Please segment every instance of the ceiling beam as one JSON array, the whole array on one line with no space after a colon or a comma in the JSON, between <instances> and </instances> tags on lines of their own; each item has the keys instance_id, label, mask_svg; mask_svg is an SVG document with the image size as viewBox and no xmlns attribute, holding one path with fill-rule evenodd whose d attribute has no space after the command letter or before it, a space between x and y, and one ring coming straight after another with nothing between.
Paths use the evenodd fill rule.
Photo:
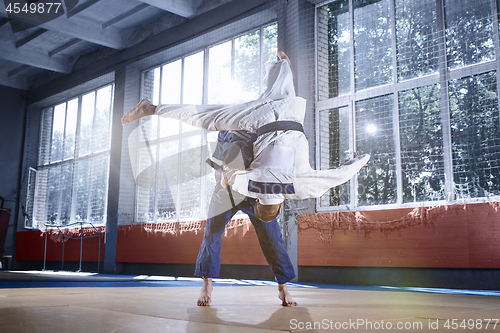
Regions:
<instances>
[{"instance_id":1,"label":"ceiling beam","mask_svg":"<svg viewBox=\"0 0 500 333\"><path fill-rule=\"evenodd\" d=\"M51 57L56 54L61 52L66 49L81 42L81 40L79 39L73 39L68 42L62 45L51 51L49 51L49 57Z\"/></svg>"},{"instance_id":2,"label":"ceiling beam","mask_svg":"<svg viewBox=\"0 0 500 333\"><path fill-rule=\"evenodd\" d=\"M18 89L25 90L29 90L29 85L26 79L26 78L18 76L16 77L8 77L6 72L0 72L0 85L2 85Z\"/></svg>"},{"instance_id":3,"label":"ceiling beam","mask_svg":"<svg viewBox=\"0 0 500 333\"><path fill-rule=\"evenodd\" d=\"M140 0L140 1L163 10L167 11L186 18L192 18L196 15L196 11L199 1L193 0Z\"/></svg>"},{"instance_id":4,"label":"ceiling beam","mask_svg":"<svg viewBox=\"0 0 500 333\"><path fill-rule=\"evenodd\" d=\"M16 42L15 46L18 48L26 44L32 40L36 38L46 32L48 31L45 29L37 29L36 31L29 35Z\"/></svg>"},{"instance_id":5,"label":"ceiling beam","mask_svg":"<svg viewBox=\"0 0 500 333\"><path fill-rule=\"evenodd\" d=\"M101 24L92 22L91 21L74 17L70 20L68 20L63 16L62 16L54 20L41 25L42 28L62 33L69 36L90 42L111 48L120 50L126 47L122 36L110 29L104 30L102 29Z\"/></svg>"},{"instance_id":6,"label":"ceiling beam","mask_svg":"<svg viewBox=\"0 0 500 333\"><path fill-rule=\"evenodd\" d=\"M98 2L100 1L98 0L89 0L80 5L78 5L65 14L68 19L73 16L79 13L93 5Z\"/></svg>"},{"instance_id":7,"label":"ceiling beam","mask_svg":"<svg viewBox=\"0 0 500 333\"><path fill-rule=\"evenodd\" d=\"M138 12L150 7L149 6L148 4L143 3L138 5L131 9L125 12L102 24L102 29L105 29L110 26L127 18L132 15L136 14Z\"/></svg>"},{"instance_id":8,"label":"ceiling beam","mask_svg":"<svg viewBox=\"0 0 500 333\"><path fill-rule=\"evenodd\" d=\"M10 21L8 18L2 17L0 19L0 27L6 24Z\"/></svg>"},{"instance_id":9,"label":"ceiling beam","mask_svg":"<svg viewBox=\"0 0 500 333\"><path fill-rule=\"evenodd\" d=\"M121 50L125 48L125 42L123 37L112 29L103 30L101 24L88 20L76 17L74 17L69 20L63 15L55 19L39 25L39 27L66 35L100 45L114 49ZM0 16L7 18L4 1L0 1Z\"/></svg>"},{"instance_id":10,"label":"ceiling beam","mask_svg":"<svg viewBox=\"0 0 500 333\"><path fill-rule=\"evenodd\" d=\"M22 65L12 70L7 72L7 75L9 78L31 67L31 66L26 65Z\"/></svg>"},{"instance_id":11,"label":"ceiling beam","mask_svg":"<svg viewBox=\"0 0 500 333\"><path fill-rule=\"evenodd\" d=\"M47 53L31 48L26 47L22 48L16 48L13 44L4 41L0 41L0 48L3 52L0 52L0 58L6 60L18 63L62 73L70 73L73 65L67 60L61 57L49 57Z\"/></svg>"}]
</instances>

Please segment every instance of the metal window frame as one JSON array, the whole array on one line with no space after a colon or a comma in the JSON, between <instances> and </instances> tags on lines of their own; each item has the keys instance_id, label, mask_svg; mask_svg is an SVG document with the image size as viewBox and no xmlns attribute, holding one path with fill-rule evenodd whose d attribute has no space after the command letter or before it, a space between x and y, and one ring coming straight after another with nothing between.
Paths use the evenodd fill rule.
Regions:
<instances>
[{"instance_id":1,"label":"metal window frame","mask_svg":"<svg viewBox=\"0 0 500 333\"><path fill-rule=\"evenodd\" d=\"M497 94L500 113L500 46L498 10L496 0L490 0L493 23L493 31L495 59L448 70L446 52L444 0L436 0L436 23L438 27L438 68L436 72L419 77L402 80L398 79L395 7L395 0L389 0L390 12L392 59L393 69L392 73L393 83L357 90L355 86L354 49L354 17L353 0L349 0L350 36L350 93L327 99L320 100L317 92L315 96L316 142L320 142L319 119L319 113L326 110L348 106L350 114L350 122L349 126L350 136L350 148L355 152L355 102L385 95L393 94L394 98L393 121L393 131L396 157L397 197L397 203L362 206L357 206L357 175L350 181L351 193L350 204L341 206L321 206L321 198L316 198L316 211L320 212L404 208L457 203L454 194L453 169L452 162L450 116L448 86L449 81L484 73L491 71L496 71L497 79ZM444 167L446 200L404 203L403 196L402 166L399 121L399 93L403 91L436 84L440 85L441 114L443 133ZM339 0L329 0L316 4L315 9L315 58L319 58L318 45L318 9ZM473 203L500 200L500 195L491 197L469 198L467 202ZM320 165L321 158L319 143L316 147L316 165ZM315 66L315 85L318 86L318 67Z\"/></svg>"},{"instance_id":2,"label":"metal window frame","mask_svg":"<svg viewBox=\"0 0 500 333\"><path fill-rule=\"evenodd\" d=\"M71 189L70 217L67 223L61 224L60 221L62 202L62 192L59 186L58 192L58 203L56 225L64 229L69 224L82 221L76 221L76 205L77 201L76 194L76 189L75 168L78 162L88 160L96 159L102 156L110 156L111 146L106 149L94 152L91 141L90 153L79 157L80 144L82 101L84 95L94 92L95 94L92 124L92 134L96 124L95 116L97 108L96 106L97 100L97 91L103 88L111 86L109 118L112 114L114 99L113 101L114 82L108 82L91 89L66 99L49 107L44 110L52 109L50 129L46 131L50 137L47 144L49 149L48 156L48 162L45 164L40 164L41 160L38 161L36 171L49 170L56 168L61 168L66 165L73 165ZM65 104L65 115L63 141L63 149L60 161L51 162L50 157L50 149L52 146L52 137L55 106ZM78 100L77 119L75 134L75 149L72 157L64 160L64 150L66 138L66 127L68 107L68 102L76 99ZM38 192L38 172L35 188L34 213L38 208L37 200ZM104 215L102 221L97 221L97 225L104 225L106 222L107 199L104 204ZM91 205L90 199L92 191L91 184L89 184L89 194L87 210L87 215L90 211ZM42 225L48 221L39 221L35 221L35 214L33 214L33 224ZM106 199L109 189L106 184L106 190L104 195ZM39 150L45 149L42 146L42 140L40 140ZM85 220L91 221L91 216L88 214ZM58 181L60 185L62 175L59 175ZM46 200L45 205L45 216L48 203ZM93 176L89 174L89 180ZM44 133L40 133L41 138ZM109 166L107 171L109 174Z\"/></svg>"}]
</instances>

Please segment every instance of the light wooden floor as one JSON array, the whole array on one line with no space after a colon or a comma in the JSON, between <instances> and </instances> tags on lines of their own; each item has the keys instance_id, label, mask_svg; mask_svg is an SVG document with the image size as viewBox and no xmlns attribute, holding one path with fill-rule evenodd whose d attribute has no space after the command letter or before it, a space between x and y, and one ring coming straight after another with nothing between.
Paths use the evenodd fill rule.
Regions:
<instances>
[{"instance_id":1,"label":"light wooden floor","mask_svg":"<svg viewBox=\"0 0 500 333\"><path fill-rule=\"evenodd\" d=\"M48 332L83 332L237 332L355 332L500 332L500 322L494 327L495 321L491 321L486 330L487 319L500 319L500 292L483 293L472 291L458 291L466 294L460 294L447 290L426 290L431 292L410 291L400 288L393 288L344 286L316 287L299 283L289 289L300 306L293 308L282 308L277 297L277 287L270 282L223 280L214 285L212 306L206 307L195 306L202 280L168 278L91 276L41 278L37 273L0 272L0 333ZM450 328L444 327L448 319ZM458 326L465 323L466 328ZM458 328L453 329L454 322ZM435 292L450 292L445 294Z\"/></svg>"}]
</instances>

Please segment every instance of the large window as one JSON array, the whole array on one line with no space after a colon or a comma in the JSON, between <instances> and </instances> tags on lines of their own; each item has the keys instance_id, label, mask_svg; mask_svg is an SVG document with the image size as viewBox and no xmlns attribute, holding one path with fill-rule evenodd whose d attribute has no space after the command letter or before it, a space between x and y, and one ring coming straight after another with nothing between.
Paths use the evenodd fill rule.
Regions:
<instances>
[{"instance_id":1,"label":"large window","mask_svg":"<svg viewBox=\"0 0 500 333\"><path fill-rule=\"evenodd\" d=\"M135 175L137 187L136 194L136 222L154 222L200 220L205 219L208 206L215 184L214 172L204 161L211 155L217 139L217 132L206 132L172 119L157 117L149 117L142 119L133 137L137 142ZM199 51L143 72L142 97L150 100L155 104L223 104L238 103L255 99L264 91L264 63L276 60L277 44L277 24L270 24Z\"/></svg>"},{"instance_id":2,"label":"large window","mask_svg":"<svg viewBox=\"0 0 500 333\"><path fill-rule=\"evenodd\" d=\"M35 198L28 199L34 202L32 226L41 228L45 224L63 226L71 223L84 221L103 225L106 221L106 212L108 181L110 141L110 123L112 108L113 85L109 85L43 110L42 115L38 163L38 168L30 170L30 178L34 184L35 190L31 192Z\"/></svg>"},{"instance_id":3,"label":"large window","mask_svg":"<svg viewBox=\"0 0 500 333\"><path fill-rule=\"evenodd\" d=\"M339 0L317 6L317 118L319 122L319 166L324 169L337 167L356 153L369 153L372 157L368 167L363 169L350 183L331 190L318 201L320 207L334 207L345 209L379 206L395 207L433 202L471 202L486 200L497 200L500 196L500 131L497 60L500 49L498 31L497 5L494 1L424 0Z\"/></svg>"}]
</instances>

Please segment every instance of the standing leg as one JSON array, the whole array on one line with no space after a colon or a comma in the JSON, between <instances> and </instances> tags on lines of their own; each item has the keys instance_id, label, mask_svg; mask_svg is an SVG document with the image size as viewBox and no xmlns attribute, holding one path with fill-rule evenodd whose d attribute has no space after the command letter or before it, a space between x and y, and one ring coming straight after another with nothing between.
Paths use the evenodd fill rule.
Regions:
<instances>
[{"instance_id":1,"label":"standing leg","mask_svg":"<svg viewBox=\"0 0 500 333\"><path fill-rule=\"evenodd\" d=\"M255 229L262 250L264 255L274 274L279 285L279 296L283 306L296 306L297 304L292 298L287 289L286 283L295 277L294 269L286 249L286 245L283 239L279 225L276 219L270 222L263 222L256 217L253 210L255 203L255 199L248 198L238 206L242 211L249 215L251 221Z\"/></svg>"},{"instance_id":2,"label":"standing leg","mask_svg":"<svg viewBox=\"0 0 500 333\"><path fill-rule=\"evenodd\" d=\"M200 306L210 305L211 301L212 283L212 277L216 277L219 275L220 267L221 239L227 223L236 212L236 208L230 209L220 214L212 216L218 206L227 206L225 193L228 193L218 185L212 197L211 201L203 240L199 250L196 264L195 275L204 277L203 286L197 304Z\"/></svg>"}]
</instances>

